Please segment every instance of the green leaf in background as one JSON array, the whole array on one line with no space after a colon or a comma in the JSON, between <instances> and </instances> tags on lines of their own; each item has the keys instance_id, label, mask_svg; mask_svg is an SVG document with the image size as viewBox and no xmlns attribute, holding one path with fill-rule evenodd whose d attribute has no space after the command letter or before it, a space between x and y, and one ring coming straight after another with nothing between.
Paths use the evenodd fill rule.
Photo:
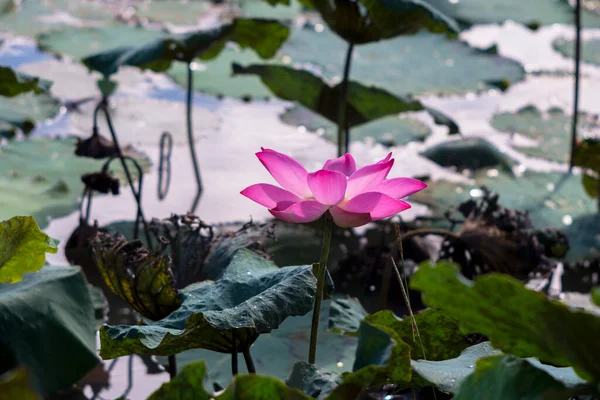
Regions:
<instances>
[{"instance_id":1,"label":"green leaf in background","mask_svg":"<svg viewBox=\"0 0 600 400\"><path fill-rule=\"evenodd\" d=\"M0 374L0 400L11 400L15 399L24 400L41 400L40 396L34 391L32 390L28 374L26 368L20 368Z\"/></svg>"},{"instance_id":2,"label":"green leaf in background","mask_svg":"<svg viewBox=\"0 0 600 400\"><path fill-rule=\"evenodd\" d=\"M2 146L0 150L0 214L0 220L8 219L16 215L32 215L42 230L48 224L50 218L64 216L77 209L78 199L83 189L81 174L99 171L105 161L74 156L76 139L72 138L65 139L32 139L21 141L11 141ZM149 163L147 158L131 152L144 169L148 169ZM122 168L114 161L110 170L114 176L122 177ZM135 174L135 169L129 168Z\"/></svg>"},{"instance_id":3,"label":"green leaf in background","mask_svg":"<svg viewBox=\"0 0 600 400\"><path fill-rule=\"evenodd\" d=\"M517 399L530 400L540 400L555 396L554 398L571 398L564 384L547 372L532 365L529 361L510 355L498 355L478 359L474 373L465 378L454 396L454 400L467 400L484 398L491 400Z\"/></svg>"},{"instance_id":4,"label":"green leaf in background","mask_svg":"<svg viewBox=\"0 0 600 400\"><path fill-rule=\"evenodd\" d=\"M11 98L0 96L0 124L6 124L18 128L26 134L30 133L38 122L43 122L52 118L58 114L60 107L60 102L46 93L36 95L33 93L26 93Z\"/></svg>"},{"instance_id":5,"label":"green leaf in background","mask_svg":"<svg viewBox=\"0 0 600 400\"><path fill-rule=\"evenodd\" d=\"M101 354L103 358L113 358L127 354L140 353L159 355L169 355L195 348L202 348L231 354L233 340L236 340L239 351L249 347L261 333L268 333L279 326L287 316L304 315L312 309L313 298L316 288L316 279L310 266L303 266L279 268L270 261L248 249L241 249L235 252L222 276L214 281L206 281L190 285L180 291L183 301L179 310L156 322L146 321L144 325L130 326L104 326L100 333L101 341Z\"/></svg>"},{"instance_id":6,"label":"green leaf in background","mask_svg":"<svg viewBox=\"0 0 600 400\"><path fill-rule=\"evenodd\" d=\"M141 45L158 38L164 37L166 33L158 30L146 29L119 23L114 23L103 26L82 28L76 27L68 27L37 36L37 42L40 49L62 55L68 55L77 59L86 59L85 65L104 74L110 71L108 61L117 54L125 49Z\"/></svg>"},{"instance_id":7,"label":"green leaf in background","mask_svg":"<svg viewBox=\"0 0 600 400\"><path fill-rule=\"evenodd\" d=\"M0 283L15 283L21 281L25 273L34 272L42 268L45 263L46 257L46 253L55 253L58 251L56 242L40 230L34 218L29 216L20 217L18 216L6 221L0 222Z\"/></svg>"},{"instance_id":8,"label":"green leaf in background","mask_svg":"<svg viewBox=\"0 0 600 400\"><path fill-rule=\"evenodd\" d=\"M332 2L325 0L310 0L309 2L318 10L324 20L333 31L346 41L353 44L363 44L390 38L401 35L411 35L421 30L437 33L458 32L459 28L454 21L445 16L426 2L419 0L400 0L396 1L384 0L363 0L355 2L343 1Z\"/></svg>"},{"instance_id":9,"label":"green leaf in background","mask_svg":"<svg viewBox=\"0 0 600 400\"><path fill-rule=\"evenodd\" d=\"M191 32L179 35L172 35L157 39L149 43L133 49L122 55L117 61L117 65L129 65L156 71L164 71L168 69L173 61L191 62L196 57L207 60L217 57L229 41L237 43L242 49L251 48L262 58L268 58L273 57L279 48L285 41L289 34L288 28L276 20L250 19L240 19L235 19L232 24L222 25L216 28Z\"/></svg>"},{"instance_id":10,"label":"green leaf in background","mask_svg":"<svg viewBox=\"0 0 600 400\"><path fill-rule=\"evenodd\" d=\"M213 398L212 392L209 388L209 383L207 379L207 369L205 361L198 361L184 366L174 378L168 382L163 384L160 388L149 396L147 400L209 400Z\"/></svg>"},{"instance_id":11,"label":"green leaf in background","mask_svg":"<svg viewBox=\"0 0 600 400\"><path fill-rule=\"evenodd\" d=\"M494 86L492 82L507 81L510 85L524 79L525 73L523 67L515 61L469 47L466 43L426 32L422 32L411 36L403 36L362 46L354 52L352 57L351 78L367 86L372 85L383 88L397 96L413 95L462 93L483 90ZM327 80L339 79L343 74L343 62L348 45L328 29L319 25L309 26L293 29L289 39L281 50L281 59L297 65L310 65Z\"/></svg>"},{"instance_id":12,"label":"green leaf in background","mask_svg":"<svg viewBox=\"0 0 600 400\"><path fill-rule=\"evenodd\" d=\"M596 287L592 290L591 295L591 297L593 302L595 305L600 306L600 287Z\"/></svg>"},{"instance_id":13,"label":"green leaf in background","mask_svg":"<svg viewBox=\"0 0 600 400\"><path fill-rule=\"evenodd\" d=\"M460 333L457 321L434 309L428 309L415 315L415 323L420 333L420 340L410 317L399 319L389 310L384 310L368 316L364 320L378 327L385 327L392 330L406 343L411 347L411 359L426 359L432 361L444 360L456 357L469 345L464 336Z\"/></svg>"},{"instance_id":14,"label":"green leaf in background","mask_svg":"<svg viewBox=\"0 0 600 400\"><path fill-rule=\"evenodd\" d=\"M574 165L590 169L596 173L600 173L600 140L596 139L586 139L577 144L573 161Z\"/></svg>"},{"instance_id":15,"label":"green leaf in background","mask_svg":"<svg viewBox=\"0 0 600 400\"><path fill-rule=\"evenodd\" d=\"M413 141L423 141L431 132L427 126L418 120L408 117L400 115L393 115L362 124L353 128L351 136L351 142L364 141L372 139L381 144L387 146L398 146L405 145ZM279 116L282 122L295 126L302 126L308 130L313 131L331 141L337 141L337 124L299 105L294 105Z\"/></svg>"},{"instance_id":16,"label":"green leaf in background","mask_svg":"<svg viewBox=\"0 0 600 400\"><path fill-rule=\"evenodd\" d=\"M600 363L589 354L597 354L600 350L597 338L600 333L600 318L592 314L573 310L559 302L550 300L543 294L526 289L520 281L506 275L494 273L481 276L474 282L469 281L460 275L458 267L454 264L442 263L435 265L423 262L411 280L411 288L422 291L425 303L460 321L465 330L480 333L489 338L493 346L505 352L522 357L535 357L558 366L572 366L579 376L587 380L598 380L600 376Z\"/></svg>"},{"instance_id":17,"label":"green leaf in background","mask_svg":"<svg viewBox=\"0 0 600 400\"><path fill-rule=\"evenodd\" d=\"M329 310L328 330L332 332L348 335L355 336L359 330L361 321L365 319L368 315L367 311L363 307L357 298L339 298L332 300Z\"/></svg>"},{"instance_id":18,"label":"green leaf in background","mask_svg":"<svg viewBox=\"0 0 600 400\"><path fill-rule=\"evenodd\" d=\"M559 162L568 162L570 155L569 148L571 139L570 128L572 116L566 115L562 109L553 108L543 113L534 106L526 106L514 113L503 113L495 115L491 122L492 126L501 131L513 134L518 133L538 142L535 146L521 146L515 147L521 152L530 156L548 159ZM600 135L600 125L592 115L580 112L578 130L587 135Z\"/></svg>"},{"instance_id":19,"label":"green leaf in background","mask_svg":"<svg viewBox=\"0 0 600 400\"><path fill-rule=\"evenodd\" d=\"M37 94L44 92L47 92L52 84L52 82L34 77L14 71L12 68L0 66L0 96L13 97L26 92L32 91Z\"/></svg>"},{"instance_id":20,"label":"green leaf in background","mask_svg":"<svg viewBox=\"0 0 600 400\"><path fill-rule=\"evenodd\" d=\"M211 10L211 3L201 0L169 0L167 1L147 1L134 3L135 11L135 17L152 21L161 21L173 24L182 25L194 25Z\"/></svg>"},{"instance_id":21,"label":"green leaf in background","mask_svg":"<svg viewBox=\"0 0 600 400\"><path fill-rule=\"evenodd\" d=\"M286 383L289 387L298 389L309 396L319 399L325 398L329 394L338 386L341 381L341 377L339 373L328 371L302 361L294 364L292 371L286 381Z\"/></svg>"},{"instance_id":22,"label":"green leaf in background","mask_svg":"<svg viewBox=\"0 0 600 400\"><path fill-rule=\"evenodd\" d=\"M285 66L273 65L250 65L245 67L238 64L233 64L233 75L258 75L265 85L278 97L284 100L294 101L324 117L330 121L336 123L338 119L340 85L331 85L318 76L308 71ZM348 93L346 106L348 127L352 127L393 114L397 114L408 111L419 111L427 109L420 102L409 96L397 97L383 89L365 86L358 82L350 81L348 85ZM455 123L445 116L447 124L457 127ZM443 115L437 111L438 115Z\"/></svg>"},{"instance_id":23,"label":"green leaf in background","mask_svg":"<svg viewBox=\"0 0 600 400\"><path fill-rule=\"evenodd\" d=\"M509 173L512 173L512 168L515 162L501 152L490 142L481 138L460 138L462 139L447 141L439 144L425 150L421 155L438 164L444 167L454 167L460 172L464 170L476 171L482 169L497 167Z\"/></svg>"},{"instance_id":24,"label":"green leaf in background","mask_svg":"<svg viewBox=\"0 0 600 400\"><path fill-rule=\"evenodd\" d=\"M140 240L128 242L123 235L118 234L112 235L99 232L93 242L93 256L94 262L101 273L105 283L115 294L128 303L143 316L152 320L159 320L177 309L181 304L181 297L176 288L171 268L172 263L170 257L162 255L158 252L153 252L143 247Z\"/></svg>"},{"instance_id":25,"label":"green leaf in background","mask_svg":"<svg viewBox=\"0 0 600 400\"><path fill-rule=\"evenodd\" d=\"M569 228L577 218L596 213L596 202L586 194L582 186L580 177L561 173L551 173L528 171L521 172L519 177L496 170L482 170L473 175L473 181L466 183L458 183L440 180L434 182L430 182L427 190L413 195L413 200L431 206L434 216L443 216L444 212L470 198L477 199L483 195L480 187L485 186L491 191L501 194L499 202L506 208L527 211L535 228L558 227Z\"/></svg>"},{"instance_id":26,"label":"green leaf in background","mask_svg":"<svg viewBox=\"0 0 600 400\"><path fill-rule=\"evenodd\" d=\"M463 0L455 2L444 0L425 0L445 14L465 24L498 24L508 20L512 20L518 23L531 26L557 24L573 24L574 18L574 10L571 4L565 0L537 0L533 2L523 2L519 0L489 0L485 1L475 0ZM583 1L582 12L582 24L586 27L598 27L600 23L600 17L591 7L588 12Z\"/></svg>"},{"instance_id":27,"label":"green leaf in background","mask_svg":"<svg viewBox=\"0 0 600 400\"><path fill-rule=\"evenodd\" d=\"M27 368L31 375L33 385L35 390L45 397L61 389L66 389L78 381L99 362L96 352L94 309L86 281L79 268L69 267L46 266L35 273L25 275L22 281L15 284L0 284L0 373L21 365Z\"/></svg>"},{"instance_id":28,"label":"green leaf in background","mask_svg":"<svg viewBox=\"0 0 600 400\"><path fill-rule=\"evenodd\" d=\"M252 375L239 375L235 377L233 381L228 387L224 393L217 398L220 400L286 400L308 400L312 399L297 389L288 387L286 384L279 380L271 377L251 374Z\"/></svg>"},{"instance_id":29,"label":"green leaf in background","mask_svg":"<svg viewBox=\"0 0 600 400\"><path fill-rule=\"evenodd\" d=\"M92 54L82 58L81 61L90 71L97 71L103 75L104 79L98 81L98 85L104 95L103 87L110 87L106 82L111 82L108 78L118 70L118 66L115 62L122 56L133 48L129 46L124 46L122 47L112 48L108 50Z\"/></svg>"},{"instance_id":30,"label":"green leaf in background","mask_svg":"<svg viewBox=\"0 0 600 400\"><path fill-rule=\"evenodd\" d=\"M600 39L593 39L583 40L581 53L582 61L594 65L600 65ZM552 42L553 49L557 51L565 57L574 58L575 54L575 47L574 40L569 40L562 38L558 38Z\"/></svg>"}]
</instances>

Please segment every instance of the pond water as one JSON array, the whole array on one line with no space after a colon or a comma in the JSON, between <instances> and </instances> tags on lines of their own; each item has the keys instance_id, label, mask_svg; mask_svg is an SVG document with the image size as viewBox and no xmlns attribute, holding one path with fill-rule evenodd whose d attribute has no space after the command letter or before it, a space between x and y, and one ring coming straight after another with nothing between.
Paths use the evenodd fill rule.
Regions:
<instances>
[{"instance_id":1,"label":"pond water","mask_svg":"<svg viewBox=\"0 0 600 400\"><path fill-rule=\"evenodd\" d=\"M196 149L205 188L196 212L207 223L237 222L250 220L262 221L271 216L266 209L239 195L240 190L256 182L273 182L254 154L262 147L276 149L297 159L309 170L319 168L324 160L336 156L336 145L304 127L284 124L279 116L293 104L275 99L246 102L232 98L219 99L197 92L194 96L193 122L197 140ZM529 104L543 111L556 106L570 115L572 107L573 62L556 51L551 44L558 38L573 39L573 27L558 24L545 26L534 32L510 20L502 25L479 25L465 31L459 37L474 47L487 48L496 43L499 55L518 61L528 71L525 79L513 85L505 92L493 89L441 96L428 94L419 96L423 103L450 115L460 126L462 135L486 138L525 169L540 171L566 171L566 165L525 155L514 147L538 145L525 135L509 135L491 126L492 116L505 112L515 112ZM144 176L143 205L146 216L160 218L187 212L196 194L192 166L185 134L185 91L166 75L124 67L115 75L120 87L111 99L116 129L122 144L130 144L148 156L153 166ZM60 58L38 50L34 39L21 30L9 27L6 33L0 34L0 65L9 65L22 72L54 81L52 94L64 104L98 94L95 82L100 75L91 73L75 59L67 55ZM447 128L436 125L425 112L410 115L432 131L423 142L414 141L402 146L386 147L373 140L351 143L350 150L360 165L383 159L390 150L397 160L389 176L429 176L433 179L465 181L467 177L444 168L421 156L420 152L448 139ZM74 134L81 137L90 136L94 103L90 101L69 112L63 107L57 116L40 124L30 135L52 137ZM101 225L135 218L136 206L130 191L123 189L118 197L99 196L94 199L92 218ZM593 114L600 114L600 67L584 63L582 70L580 110ZM162 131L170 131L174 140L171 158L171 187L164 201L157 198L159 142ZM45 230L50 236L61 241L59 253L47 256L50 264L66 264L63 247L80 218L76 211L68 215L51 219ZM148 375L140 357L133 357L133 387L128 398L143 399L169 378L166 373ZM111 387L100 394L102 398L111 399L121 395L128 384L128 358L117 361L111 374ZM409 219L429 213L427 207L413 203L413 208L402 215ZM73 26L68 10L53 16L63 23ZM585 29L583 39L600 38L600 29ZM197 23L210 26L211 19L207 17ZM107 127L101 122L101 133L108 135Z\"/></svg>"}]
</instances>

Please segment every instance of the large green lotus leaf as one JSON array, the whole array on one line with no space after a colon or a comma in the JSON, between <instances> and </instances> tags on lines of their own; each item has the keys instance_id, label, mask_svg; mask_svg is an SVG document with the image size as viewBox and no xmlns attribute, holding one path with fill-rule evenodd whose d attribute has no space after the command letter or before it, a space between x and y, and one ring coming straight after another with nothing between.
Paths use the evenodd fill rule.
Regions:
<instances>
[{"instance_id":1,"label":"large green lotus leaf","mask_svg":"<svg viewBox=\"0 0 600 400\"><path fill-rule=\"evenodd\" d=\"M596 354L600 349L597 338L600 333L600 318L592 314L573 310L559 302L550 300L543 294L526 289L520 281L504 274L493 273L484 275L473 282L466 280L459 272L458 266L454 264L442 263L435 265L423 262L411 280L411 288L422 291L424 302L430 306L438 308L447 315L460 321L465 330L482 334L489 338L493 346L507 353L522 357L534 357L557 366L571 366L583 379L597 381L600 376L600 363L589 354Z\"/></svg>"},{"instance_id":2,"label":"large green lotus leaf","mask_svg":"<svg viewBox=\"0 0 600 400\"><path fill-rule=\"evenodd\" d=\"M411 347L411 359L425 359L435 361L453 358L459 355L468 345L464 335L460 333L457 321L434 309L428 309L416 315L414 321L420 333L420 340L414 329L413 322L410 317L399 319L389 310L384 310L365 317L366 321L378 327L385 327L392 330L406 343Z\"/></svg>"},{"instance_id":3,"label":"large green lotus leaf","mask_svg":"<svg viewBox=\"0 0 600 400\"><path fill-rule=\"evenodd\" d=\"M201 348L228 353L233 350L233 334L240 350L251 345L261 333L268 333L279 326L286 317L305 314L311 310L316 287L316 279L312 271L312 266L284 267L279 269L276 265L250 250L242 249L236 252L223 275L215 281L206 281L191 285L180 291L182 298L182 305L178 310L159 321L145 321L145 324L134 326L104 326L100 333L101 341L101 357L111 358L134 353L142 354L170 355L194 348Z\"/></svg>"},{"instance_id":4,"label":"large green lotus leaf","mask_svg":"<svg viewBox=\"0 0 600 400\"><path fill-rule=\"evenodd\" d=\"M444 212L470 198L477 198L483 195L479 187L483 185L496 193L500 193L500 203L506 208L527 211L534 226L540 228L570 225L575 218L597 212L595 201L586 194L579 177L560 173L539 173L531 171L525 171L519 178L496 170L489 170L476 173L472 182L468 183L455 183L447 181L440 181L430 182L428 189L414 195L414 200L432 206L435 216L443 216Z\"/></svg>"},{"instance_id":5,"label":"large green lotus leaf","mask_svg":"<svg viewBox=\"0 0 600 400\"><path fill-rule=\"evenodd\" d=\"M462 139L447 141L439 144L424 151L421 155L444 167L455 167L458 171L469 170L477 170L494 167L498 167L511 174L514 163L510 158L500 151L490 142L481 138L460 138Z\"/></svg>"},{"instance_id":6,"label":"large green lotus leaf","mask_svg":"<svg viewBox=\"0 0 600 400\"><path fill-rule=\"evenodd\" d=\"M31 388L29 376L25 368L17 368L19 369L12 370L0 375L0 400L10 400L14 399L25 400L38 400L42 398Z\"/></svg>"},{"instance_id":7,"label":"large green lotus leaf","mask_svg":"<svg viewBox=\"0 0 600 400\"><path fill-rule=\"evenodd\" d=\"M204 60L209 60L217 57L229 41L237 43L242 49L251 48L262 58L272 58L279 48L287 38L289 34L289 29L278 21L261 19L245 19L241 18L234 20L232 24L227 24L208 30L201 30L178 35L172 35L157 39L145 45L133 49L124 54L116 61L120 65L129 65L156 71L164 71L168 69L173 61L191 62L194 58L198 57Z\"/></svg>"},{"instance_id":8,"label":"large green lotus leaf","mask_svg":"<svg viewBox=\"0 0 600 400\"><path fill-rule=\"evenodd\" d=\"M296 363L307 360L309 347L312 312L305 315L287 318L279 327L267 335L261 335L252 346L250 351L258 373L275 377L283 380L287 378ZM357 341L355 337L345 336L327 331L328 310L331 304L329 300L324 300L320 317L316 362L318 367L336 374L351 371L355 356ZM211 382L215 382L225 388L231 380L231 355L200 349L193 349L177 354L177 362L179 366L186 365L199 360L205 360L210 367L208 374ZM240 356L239 367L240 373L245 373L247 369ZM160 359L163 364L167 362L166 357Z\"/></svg>"},{"instance_id":9,"label":"large green lotus leaf","mask_svg":"<svg viewBox=\"0 0 600 400\"><path fill-rule=\"evenodd\" d=\"M459 1L439 0L425 0L445 14L465 24L495 24L502 23L507 20L512 20L518 23L535 26L539 25L560 24L574 24L574 10L567 0L540 0L524 2L517 0L463 0ZM584 27L600 27L600 17L593 11L586 12L584 7L582 22Z\"/></svg>"},{"instance_id":10,"label":"large green lotus leaf","mask_svg":"<svg viewBox=\"0 0 600 400\"><path fill-rule=\"evenodd\" d=\"M181 306L181 298L176 288L174 279L171 269L172 262L170 257L160 254L163 252L153 252L143 247L141 241L133 241L129 242L120 234L111 235L100 232L93 240L92 257L106 284L114 293L129 304L144 317L157 320L166 316Z\"/></svg>"},{"instance_id":11,"label":"large green lotus leaf","mask_svg":"<svg viewBox=\"0 0 600 400\"><path fill-rule=\"evenodd\" d=\"M559 162L568 162L570 156L569 149L570 144L571 116L565 115L561 109L551 109L544 113L540 112L535 106L528 106L518 110L516 114L508 113L499 114L494 116L491 123L494 128L509 133L519 133L537 141L537 145L529 147L516 147L519 151L534 157L544 158ZM581 133L598 135L600 131L600 126L592 115L580 113L578 129Z\"/></svg>"},{"instance_id":12,"label":"large green lotus leaf","mask_svg":"<svg viewBox=\"0 0 600 400\"><path fill-rule=\"evenodd\" d=\"M233 75L258 75L266 86L278 97L284 100L294 101L322 116L334 123L338 123L341 85L331 85L318 76L309 71L280 65L251 65L244 67L234 63L233 68ZM408 111L420 111L428 109L417 100L409 96L398 97L380 88L363 86L360 82L349 81L347 90L346 113L348 126L353 127L390 115L397 114ZM436 115L442 118L441 122L448 125L452 133L457 133L458 127L453 121L435 110Z\"/></svg>"},{"instance_id":13,"label":"large green lotus leaf","mask_svg":"<svg viewBox=\"0 0 600 400\"><path fill-rule=\"evenodd\" d=\"M418 120L402 116L387 116L352 128L350 137L351 142L358 141L363 141L371 139L386 146L398 146L405 145L413 141L423 141L431 132L427 126ZM282 114L280 118L282 122L296 126L302 126L311 131L316 132L331 141L337 141L337 124L301 106L294 106Z\"/></svg>"},{"instance_id":14,"label":"large green lotus leaf","mask_svg":"<svg viewBox=\"0 0 600 400\"><path fill-rule=\"evenodd\" d=\"M52 84L52 82L27 75L13 70L12 68L0 66L0 96L12 97L24 93L31 91L37 94L44 92L47 92Z\"/></svg>"},{"instance_id":15,"label":"large green lotus leaf","mask_svg":"<svg viewBox=\"0 0 600 400\"><path fill-rule=\"evenodd\" d=\"M28 134L34 127L36 122L41 122L53 118L58 112L60 107L60 103L48 94L44 93L37 95L30 93L27 93L11 98L0 96L0 122L18 128Z\"/></svg>"},{"instance_id":16,"label":"large green lotus leaf","mask_svg":"<svg viewBox=\"0 0 600 400\"><path fill-rule=\"evenodd\" d=\"M15 283L21 281L25 273L34 272L42 268L45 263L46 257L46 253L55 253L58 251L56 242L40 230L34 218L29 216L17 216L5 221L0 222L0 283Z\"/></svg>"},{"instance_id":17,"label":"large green lotus leaf","mask_svg":"<svg viewBox=\"0 0 600 400\"><path fill-rule=\"evenodd\" d=\"M524 70L517 62L475 49L460 41L449 39L442 35L435 35L425 32L413 36L401 37L372 44L356 49L352 58L351 78L366 85L373 85L384 88L395 95L418 95L426 93L444 94L459 93L491 87L493 82L501 82L514 83L524 78ZM321 33L309 28L294 29L290 38L281 51L282 55L290 57L292 62L300 64L307 63L314 65L326 79L340 78L342 74L347 44L326 28Z\"/></svg>"},{"instance_id":18,"label":"large green lotus leaf","mask_svg":"<svg viewBox=\"0 0 600 400\"><path fill-rule=\"evenodd\" d=\"M328 329L329 331L346 335L356 335L360 327L361 322L368 314L367 312L360 303L357 298L339 298L333 300L329 309Z\"/></svg>"},{"instance_id":19,"label":"large green lotus leaf","mask_svg":"<svg viewBox=\"0 0 600 400\"><path fill-rule=\"evenodd\" d=\"M573 261L576 260L588 260L599 257L600 251L600 215L595 214L583 215L573 219L572 224L561 229L569 240L569 249L567 253L567 260Z\"/></svg>"},{"instance_id":20,"label":"large green lotus leaf","mask_svg":"<svg viewBox=\"0 0 600 400\"><path fill-rule=\"evenodd\" d=\"M289 387L298 389L310 396L319 399L325 398L330 393L338 386L341 381L341 377L339 373L328 371L311 364L304 362L297 362L294 366L291 373L286 380L286 383Z\"/></svg>"},{"instance_id":21,"label":"large green lotus leaf","mask_svg":"<svg viewBox=\"0 0 600 400\"><path fill-rule=\"evenodd\" d=\"M430 384L445 392L453 393L459 390L461 384L472 377L476 366L479 360L484 360L494 356L502 357L501 352L491 347L490 342L484 342L465 349L458 357L451 359L439 361L413 360L411 363L415 378L412 384ZM518 359L534 368L543 371L548 374L554 379L569 387L573 387L585 382L576 375L572 368L565 367L561 368L543 364L533 357L526 359Z\"/></svg>"},{"instance_id":22,"label":"large green lotus leaf","mask_svg":"<svg viewBox=\"0 0 600 400\"><path fill-rule=\"evenodd\" d=\"M118 23L113 23L108 25L97 27L80 28L74 27L67 27L61 30L56 30L48 33L42 34L37 37L38 46L43 50L55 53L68 55L78 59L81 59L91 55L120 48L128 48L142 45L152 40L165 36L165 33L158 30L147 29Z\"/></svg>"},{"instance_id":23,"label":"large green lotus leaf","mask_svg":"<svg viewBox=\"0 0 600 400\"><path fill-rule=\"evenodd\" d=\"M582 42L582 46L581 55L583 62L595 65L600 65L600 39L590 39ZM552 46L554 49L564 56L570 58L574 58L575 54L575 45L574 40L567 40L563 38L560 38L553 41Z\"/></svg>"},{"instance_id":24,"label":"large green lotus leaf","mask_svg":"<svg viewBox=\"0 0 600 400\"><path fill-rule=\"evenodd\" d=\"M209 400L213 398L213 394L209 386L206 363L203 361L199 361L184 366L173 379L163 385L149 396L147 400Z\"/></svg>"},{"instance_id":25,"label":"large green lotus leaf","mask_svg":"<svg viewBox=\"0 0 600 400\"><path fill-rule=\"evenodd\" d=\"M83 186L81 175L85 173L98 172L105 161L74 156L75 144L76 140L71 138L57 140L45 139L32 139L21 141L11 141L2 146L0 150L0 214L0 221L16 215L32 215L42 229L48 224L50 218L64 216L77 208L77 198L82 194ZM114 161L111 165L111 171L123 181L121 167ZM147 159L138 156L138 160L146 169L149 165Z\"/></svg>"},{"instance_id":26,"label":"large green lotus leaf","mask_svg":"<svg viewBox=\"0 0 600 400\"><path fill-rule=\"evenodd\" d=\"M347 42L355 44L363 44L391 38L401 35L412 35L424 29L434 33L455 32L459 30L457 23L445 16L426 2L419 0L362 0L358 2L337 1L333 2L326 0L309 0L313 7L317 9L328 26Z\"/></svg>"},{"instance_id":27,"label":"large green lotus leaf","mask_svg":"<svg viewBox=\"0 0 600 400\"><path fill-rule=\"evenodd\" d=\"M94 310L86 281L79 268L69 267L45 266L36 273L26 274L21 282L14 284L0 284L0 373L20 365L25 366L31 374L34 388L44 396L51 394L60 389L65 389L78 381L99 362L96 352Z\"/></svg>"},{"instance_id":28,"label":"large green lotus leaf","mask_svg":"<svg viewBox=\"0 0 600 400\"><path fill-rule=\"evenodd\" d=\"M17 8L16 6L13 11L0 16L0 32L8 32L23 36L33 36L56 29L57 26L80 25L90 25L107 22L113 18L112 12L100 2L91 1L69 0L47 0L43 1L20 1ZM66 14L74 18L70 21L59 14Z\"/></svg>"},{"instance_id":29,"label":"large green lotus leaf","mask_svg":"<svg viewBox=\"0 0 600 400\"><path fill-rule=\"evenodd\" d=\"M569 391L563 382L557 380L555 376L532 365L529 361L510 355L497 355L477 360L475 372L467 377L458 388L454 397L457 400L466 400L482 398L493 400L516 399L541 400L551 398L569 398L576 394L591 394L596 391L588 387L589 392L585 393L583 389L576 392ZM560 368L562 374L560 378L564 380L566 374L570 378L575 376L570 368ZM558 370L559 368L547 367Z\"/></svg>"}]
</instances>

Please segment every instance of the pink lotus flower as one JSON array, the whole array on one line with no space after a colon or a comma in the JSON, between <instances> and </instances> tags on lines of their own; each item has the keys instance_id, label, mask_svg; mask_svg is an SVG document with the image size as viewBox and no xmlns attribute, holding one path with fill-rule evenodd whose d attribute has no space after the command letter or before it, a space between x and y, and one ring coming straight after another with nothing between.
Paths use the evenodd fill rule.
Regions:
<instances>
[{"instance_id":1,"label":"pink lotus flower","mask_svg":"<svg viewBox=\"0 0 600 400\"><path fill-rule=\"evenodd\" d=\"M273 177L283 188L268 184L255 184L244 189L241 194L268 208L272 215L281 220L297 223L308 223L318 219L329 210L334 221L339 227L357 227L378 220L392 216L411 207L408 203L399 199L424 189L426 184L414 178L386 178L394 163L390 153L386 158L374 164L357 169L355 159L349 154L325 162L323 169L310 173L293 158L269 149L261 148L261 152L255 154Z\"/></svg>"}]
</instances>

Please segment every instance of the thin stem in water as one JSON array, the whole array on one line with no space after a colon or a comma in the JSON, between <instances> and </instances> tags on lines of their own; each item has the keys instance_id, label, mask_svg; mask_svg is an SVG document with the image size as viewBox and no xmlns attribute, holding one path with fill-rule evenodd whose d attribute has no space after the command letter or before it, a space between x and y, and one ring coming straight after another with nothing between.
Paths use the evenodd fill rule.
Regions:
<instances>
[{"instance_id":1,"label":"thin stem in water","mask_svg":"<svg viewBox=\"0 0 600 400\"><path fill-rule=\"evenodd\" d=\"M573 111L571 129L571 152L570 157L569 172L571 172L574 165L574 158L576 149L579 106L580 73L581 61L581 32L582 28L581 23L581 0L576 0L575 5L575 27L576 31L575 42L575 60L574 83Z\"/></svg>"},{"instance_id":2,"label":"thin stem in water","mask_svg":"<svg viewBox=\"0 0 600 400\"><path fill-rule=\"evenodd\" d=\"M168 358L168 369L169 375L171 380L174 379L177 374L177 369L176 356L174 355L169 355Z\"/></svg>"},{"instance_id":3,"label":"thin stem in water","mask_svg":"<svg viewBox=\"0 0 600 400\"><path fill-rule=\"evenodd\" d=\"M232 352L231 356L232 358L231 362L232 372L232 376L233 376L237 375L239 370L238 365L238 357L237 340L234 331L232 331Z\"/></svg>"},{"instance_id":4,"label":"thin stem in water","mask_svg":"<svg viewBox=\"0 0 600 400\"><path fill-rule=\"evenodd\" d=\"M255 365L251 356L250 350L249 346L246 346L243 351L243 354L247 369L249 373L256 373Z\"/></svg>"},{"instance_id":5,"label":"thin stem in water","mask_svg":"<svg viewBox=\"0 0 600 400\"><path fill-rule=\"evenodd\" d=\"M325 291L326 274L333 226L333 220L328 211L324 217L325 223L324 234L319 265L317 275L317 286L312 320L308 364L315 364L316 360L316 350L321 306Z\"/></svg>"},{"instance_id":6,"label":"thin stem in water","mask_svg":"<svg viewBox=\"0 0 600 400\"><path fill-rule=\"evenodd\" d=\"M338 115L338 157L340 157L349 151L349 132L347 118L347 97L349 78L352 58L353 48L354 46L351 42L348 46L344 67L343 79L340 85Z\"/></svg>"},{"instance_id":7,"label":"thin stem in water","mask_svg":"<svg viewBox=\"0 0 600 400\"><path fill-rule=\"evenodd\" d=\"M203 189L201 179L199 167L196 155L192 124L192 107L193 85L193 71L191 66L191 62L187 62L187 88L186 111L187 132L190 151L194 169L195 177L197 185L197 193L190 210L191 213L194 213L199 201Z\"/></svg>"}]
</instances>

